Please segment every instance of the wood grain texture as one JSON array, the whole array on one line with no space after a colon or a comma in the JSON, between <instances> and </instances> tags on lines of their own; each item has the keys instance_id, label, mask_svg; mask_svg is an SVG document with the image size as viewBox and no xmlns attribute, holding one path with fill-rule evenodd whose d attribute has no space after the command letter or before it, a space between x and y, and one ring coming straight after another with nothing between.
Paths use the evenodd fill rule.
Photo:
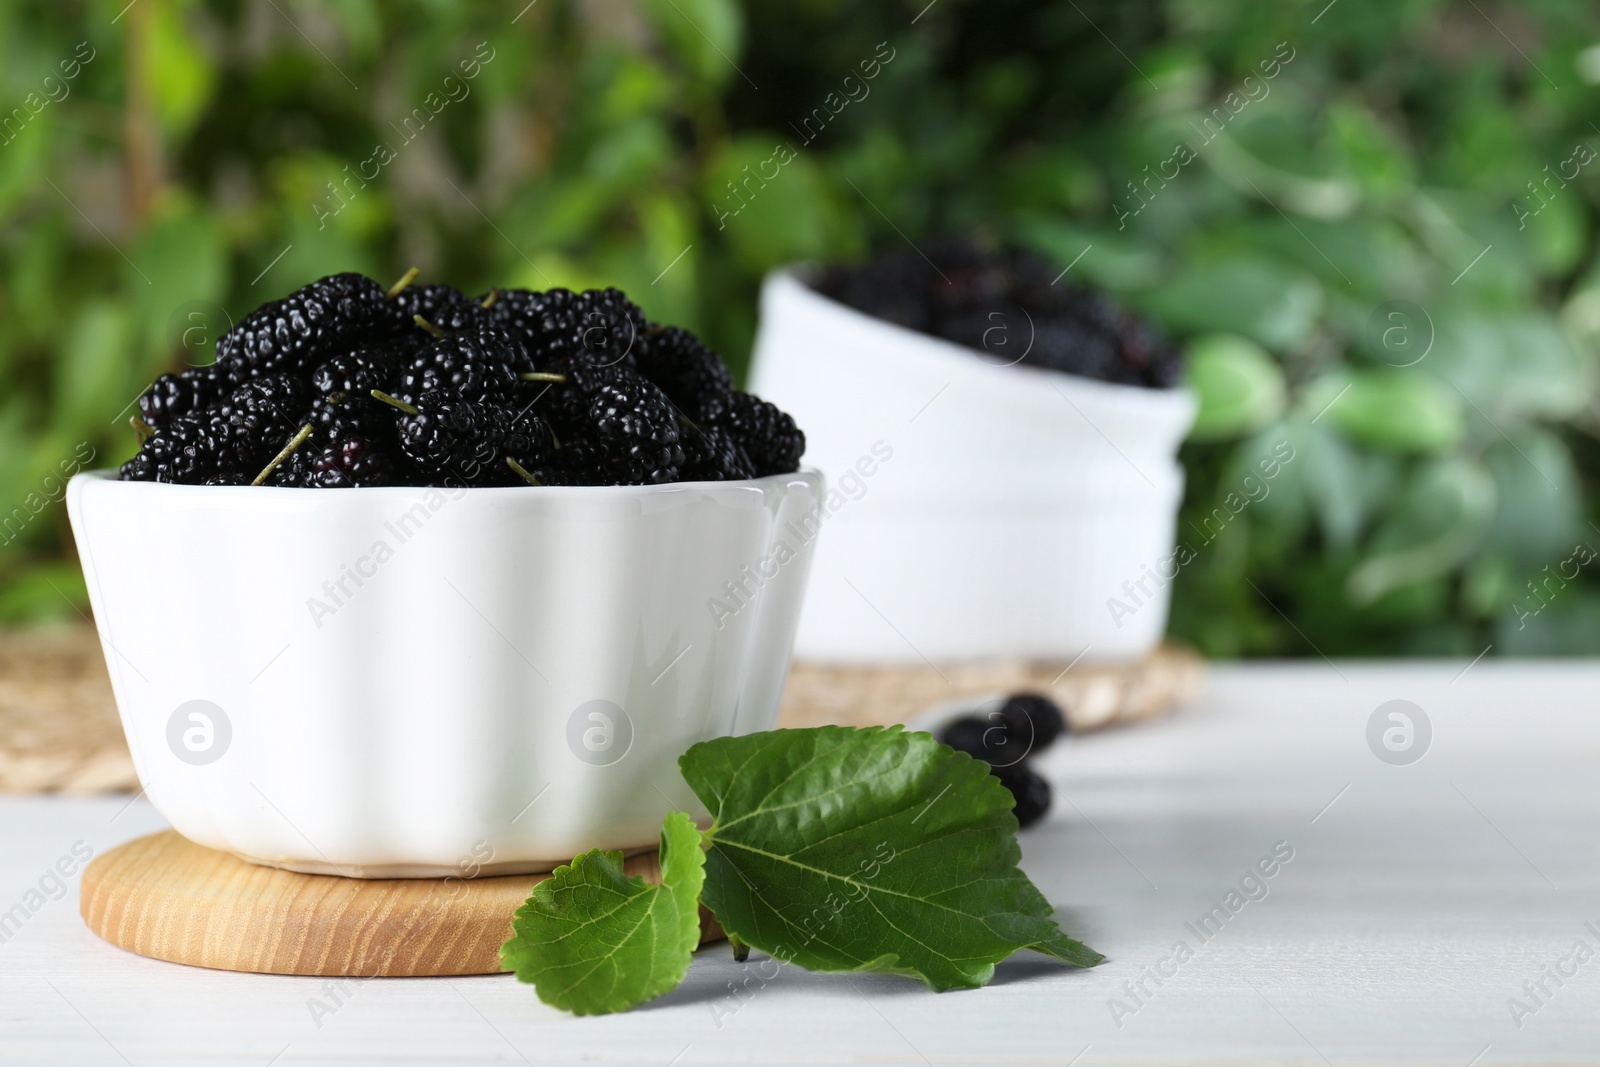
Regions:
<instances>
[{"instance_id":1,"label":"wood grain texture","mask_svg":"<svg viewBox=\"0 0 1600 1067\"><path fill-rule=\"evenodd\" d=\"M201 967L272 974L363 977L438 976L499 973L499 947L509 937L512 914L547 875L432 880L360 880L298 873L259 866L193 843L171 830L130 841L95 859L84 872L79 911L92 932L109 942L139 955ZM627 858L625 871L654 884L661 879L655 851ZM702 911L702 944L725 936L708 913Z\"/></svg>"}]
</instances>

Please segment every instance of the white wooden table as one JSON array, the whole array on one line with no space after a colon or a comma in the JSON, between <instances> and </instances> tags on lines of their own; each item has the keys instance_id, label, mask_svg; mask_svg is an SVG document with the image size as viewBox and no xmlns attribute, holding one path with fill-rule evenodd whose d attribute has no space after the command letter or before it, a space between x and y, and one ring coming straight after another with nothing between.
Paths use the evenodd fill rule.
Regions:
<instances>
[{"instance_id":1,"label":"white wooden table","mask_svg":"<svg viewBox=\"0 0 1600 1067\"><path fill-rule=\"evenodd\" d=\"M1321 663L1218 667L1199 706L1165 722L1080 740L1048 759L1058 802L1047 823L1024 834L1025 867L1065 915L1068 928L1111 957L1101 968L1082 973L1030 958L1005 963L990 988L935 996L907 979L814 975L787 968L740 998L729 989L747 973L721 944L700 953L683 988L642 1010L583 1020L550 1009L508 977L327 982L196 970L135 957L94 939L77 917L76 890L43 906L0 950L0 1062L26 1064L607 1062L648 1064L741 1063L1337 1064L1364 1063L1490 1064L1596 1062L1600 1046L1600 664L1329 665ZM80 840L98 852L163 824L144 801L0 797L0 912L17 902ZM1389 699L1413 700L1432 720L1432 745L1420 761L1402 767L1381 762L1367 745L1368 716ZM1204 941L1194 933L1200 921L1279 841L1294 854ZM1558 985L1545 966L1568 971Z\"/></svg>"}]
</instances>

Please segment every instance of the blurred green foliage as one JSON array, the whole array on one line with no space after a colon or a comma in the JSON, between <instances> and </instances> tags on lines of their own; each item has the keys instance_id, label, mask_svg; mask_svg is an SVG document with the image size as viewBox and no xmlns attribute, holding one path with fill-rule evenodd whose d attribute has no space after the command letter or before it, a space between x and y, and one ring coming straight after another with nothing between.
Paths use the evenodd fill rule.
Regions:
<instances>
[{"instance_id":1,"label":"blurred green foliage","mask_svg":"<svg viewBox=\"0 0 1600 1067\"><path fill-rule=\"evenodd\" d=\"M87 446L104 466L132 452L127 407L153 375L204 355L226 321L323 273L354 268L388 279L412 264L463 287L619 284L654 317L699 329L740 365L748 353L761 274L792 259L861 255L875 247L963 229L1026 244L1143 308L1190 341L1202 420L1183 456L1190 480L1180 534L1199 549L1176 583L1173 629L1212 654L1544 653L1600 650L1600 590L1575 546L1597 544L1595 354L1600 314L1595 228L1600 12L1581 2L1346 0L1264 5L1238 0L1036 3L1019 0L811 0L778 6L718 0L543 0L530 4L277 0L0 4L0 513L0 621L71 615L86 606L59 497L60 475ZM1193 532L1281 441L1295 457L1213 542ZM794 158L746 205L730 188L782 147Z\"/></svg>"}]
</instances>

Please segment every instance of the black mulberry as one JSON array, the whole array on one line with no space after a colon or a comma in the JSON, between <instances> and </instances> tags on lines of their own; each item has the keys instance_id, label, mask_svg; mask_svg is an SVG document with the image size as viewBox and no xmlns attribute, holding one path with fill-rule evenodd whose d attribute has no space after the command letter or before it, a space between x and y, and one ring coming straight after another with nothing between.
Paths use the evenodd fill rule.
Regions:
<instances>
[{"instance_id":1,"label":"black mulberry","mask_svg":"<svg viewBox=\"0 0 1600 1067\"><path fill-rule=\"evenodd\" d=\"M231 473L242 473L247 468L234 445L230 428L214 408L179 416L166 426L158 430L146 441L138 454L122 466L121 475L124 480L167 482L181 484L201 484L211 477Z\"/></svg>"},{"instance_id":2,"label":"black mulberry","mask_svg":"<svg viewBox=\"0 0 1600 1067\"><path fill-rule=\"evenodd\" d=\"M677 480L685 457L680 441L679 416L661 389L635 375L631 381L603 384L590 399L589 434L582 441L593 451L593 471L605 484L656 484Z\"/></svg>"},{"instance_id":3,"label":"black mulberry","mask_svg":"<svg viewBox=\"0 0 1600 1067\"><path fill-rule=\"evenodd\" d=\"M413 358L401 377L397 397L410 401L432 390L445 389L465 399L476 401L501 398L510 394L518 380L517 361L511 340L504 330L492 326L485 326L460 333L448 334L423 347Z\"/></svg>"},{"instance_id":4,"label":"black mulberry","mask_svg":"<svg viewBox=\"0 0 1600 1067\"><path fill-rule=\"evenodd\" d=\"M213 366L188 368L177 374L167 373L160 375L137 401L140 417L149 428L158 429L169 424L178 417L211 406L227 391L227 381L218 368Z\"/></svg>"},{"instance_id":5,"label":"black mulberry","mask_svg":"<svg viewBox=\"0 0 1600 1067\"><path fill-rule=\"evenodd\" d=\"M700 428L691 424L680 427L685 458L680 477L685 481L717 481L749 479L755 476L754 469L748 456L729 432L717 427Z\"/></svg>"},{"instance_id":6,"label":"black mulberry","mask_svg":"<svg viewBox=\"0 0 1600 1067\"><path fill-rule=\"evenodd\" d=\"M1067 723L1058 705L1047 697L1037 694L1017 694L1009 697L997 708L996 716L1008 737L1026 746L1032 751L1039 751L1052 744L1067 731Z\"/></svg>"},{"instance_id":7,"label":"black mulberry","mask_svg":"<svg viewBox=\"0 0 1600 1067\"><path fill-rule=\"evenodd\" d=\"M732 376L722 359L688 331L675 327L666 327L649 333L636 349L637 364L641 373L661 388L689 419L698 421L704 419L713 405L724 400L732 393L734 385Z\"/></svg>"},{"instance_id":8,"label":"black mulberry","mask_svg":"<svg viewBox=\"0 0 1600 1067\"><path fill-rule=\"evenodd\" d=\"M633 366L635 349L641 345L647 324L641 310L618 289L593 290L577 293L558 288L539 293L519 289L500 293L487 310L494 320L514 333L526 337L531 363L542 370L553 362L570 360L597 367Z\"/></svg>"},{"instance_id":9,"label":"black mulberry","mask_svg":"<svg viewBox=\"0 0 1600 1067\"><path fill-rule=\"evenodd\" d=\"M403 459L390 450L365 437L351 436L338 440L326 447L308 451L303 466L303 486L310 488L357 488L400 484L407 472Z\"/></svg>"},{"instance_id":10,"label":"black mulberry","mask_svg":"<svg viewBox=\"0 0 1600 1067\"><path fill-rule=\"evenodd\" d=\"M402 413L396 421L401 449L424 475L436 481L454 481L468 485L506 485L520 479L506 461L511 458L530 471L546 464L553 444L546 423L534 415L493 404L465 400L447 390L435 390L418 397L414 411Z\"/></svg>"},{"instance_id":11,"label":"black mulberry","mask_svg":"<svg viewBox=\"0 0 1600 1067\"><path fill-rule=\"evenodd\" d=\"M458 332L488 320L488 316L484 309L456 288L442 284L410 285L400 291L391 301L390 318L401 331L416 328L415 317L419 316L433 327L446 333Z\"/></svg>"},{"instance_id":12,"label":"black mulberry","mask_svg":"<svg viewBox=\"0 0 1600 1067\"><path fill-rule=\"evenodd\" d=\"M309 415L308 390L297 378L284 374L256 378L236 390L215 409L227 425L227 439L236 454L239 468L246 471L258 471L285 446L304 424Z\"/></svg>"},{"instance_id":13,"label":"black mulberry","mask_svg":"<svg viewBox=\"0 0 1600 1067\"><path fill-rule=\"evenodd\" d=\"M267 374L282 372L299 375L331 352L345 348L376 330L386 330L388 318L383 289L375 281L358 274L339 274L316 281L279 300L256 309L218 341L216 362L221 372L236 384Z\"/></svg>"},{"instance_id":14,"label":"black mulberry","mask_svg":"<svg viewBox=\"0 0 1600 1067\"><path fill-rule=\"evenodd\" d=\"M736 392L712 404L705 416L711 425L728 430L752 461L756 477L795 472L805 448L805 438L790 416L774 405L749 393Z\"/></svg>"},{"instance_id":15,"label":"black mulberry","mask_svg":"<svg viewBox=\"0 0 1600 1067\"><path fill-rule=\"evenodd\" d=\"M315 368L310 379L313 389L322 394L343 393L368 393L374 389L386 389L392 385L396 376L395 348L361 347L333 357Z\"/></svg>"},{"instance_id":16,"label":"black mulberry","mask_svg":"<svg viewBox=\"0 0 1600 1067\"><path fill-rule=\"evenodd\" d=\"M1049 810L1051 803L1050 783L1024 762L1013 766L993 768L993 772L1012 794L1015 802L1013 812L1021 828L1025 828L1040 820Z\"/></svg>"}]
</instances>

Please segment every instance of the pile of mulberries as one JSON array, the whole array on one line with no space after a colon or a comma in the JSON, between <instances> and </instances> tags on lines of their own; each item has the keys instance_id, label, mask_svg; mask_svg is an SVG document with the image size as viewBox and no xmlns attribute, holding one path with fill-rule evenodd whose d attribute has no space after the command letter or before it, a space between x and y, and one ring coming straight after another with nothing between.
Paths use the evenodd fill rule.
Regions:
<instances>
[{"instance_id":1,"label":"pile of mulberries","mask_svg":"<svg viewBox=\"0 0 1600 1067\"><path fill-rule=\"evenodd\" d=\"M981 710L982 714L963 715L944 726L937 736L942 743L987 763L990 770L1014 796L1014 814L1022 828L1043 818L1051 805L1051 793L1048 781L1030 766L1030 758L1069 732L1068 722L1057 704L1041 694L1017 693Z\"/></svg>"},{"instance_id":2,"label":"pile of mulberries","mask_svg":"<svg viewBox=\"0 0 1600 1067\"><path fill-rule=\"evenodd\" d=\"M121 468L121 479L189 484L340 488L399 485L628 485L747 479L796 471L806 441L789 414L736 388L721 358L685 329L652 324L621 290L492 291L475 299L447 285L417 285L415 269L389 289L353 272L325 277L251 313L217 342L215 364L160 376L140 398L133 422L143 439L139 452Z\"/></svg>"},{"instance_id":3,"label":"pile of mulberries","mask_svg":"<svg viewBox=\"0 0 1600 1067\"><path fill-rule=\"evenodd\" d=\"M989 251L971 240L947 239L893 250L861 265L829 265L813 281L815 290L869 315L977 350L983 358L1000 365L1026 364L1109 382L1155 388L1175 387L1182 375L1180 351L1147 320L1123 308L1104 293L1072 284L1061 269L1031 254L1015 250Z\"/></svg>"}]
</instances>

